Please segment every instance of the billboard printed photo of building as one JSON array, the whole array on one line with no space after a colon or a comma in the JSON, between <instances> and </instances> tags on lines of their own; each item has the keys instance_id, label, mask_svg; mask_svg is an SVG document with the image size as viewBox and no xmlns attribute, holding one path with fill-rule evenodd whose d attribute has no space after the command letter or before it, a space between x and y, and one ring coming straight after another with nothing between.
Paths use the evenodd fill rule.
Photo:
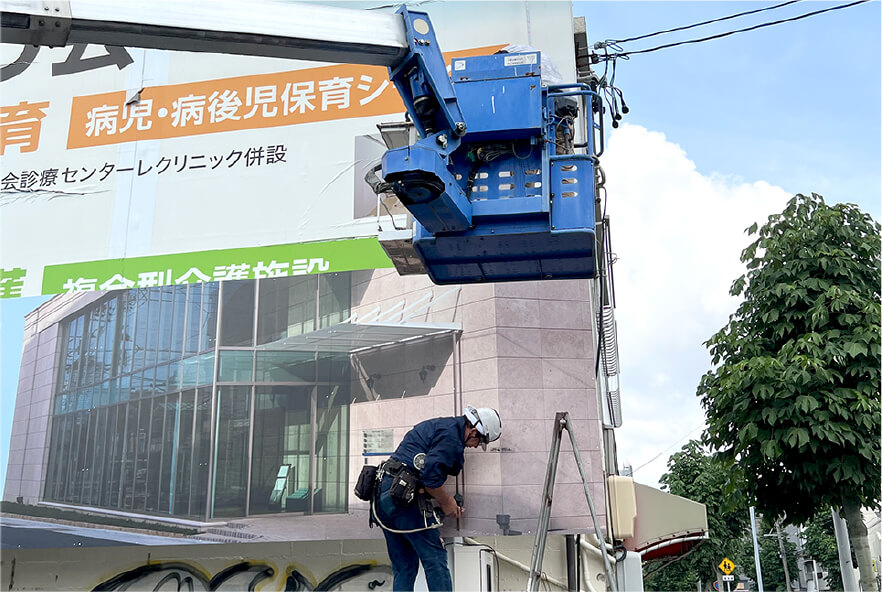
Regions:
<instances>
[{"instance_id":1,"label":"billboard printed photo of building","mask_svg":"<svg viewBox=\"0 0 882 592\"><path fill-rule=\"evenodd\" d=\"M567 409L576 422L597 499L604 495L600 408L594 377L589 281L437 287L422 277L401 278L393 269L229 281L57 295L28 315L5 498L135 516L203 522L244 521L256 536L290 538L364 538L376 535L367 526L367 506L351 493L362 464L377 464L390 454L408 428L426 418L461 414L466 404L497 407L503 419L504 437L485 452L467 452L465 473L448 484L464 494L468 511L457 532L495 534L502 532L497 515L506 516L506 528L528 532L536 527L554 412ZM553 525L577 531L589 529L587 507L573 457L563 451Z\"/></svg>"},{"instance_id":2,"label":"billboard printed photo of building","mask_svg":"<svg viewBox=\"0 0 882 592\"><path fill-rule=\"evenodd\" d=\"M194 526L234 540L330 540L380 538L380 531L368 528L368 506L351 492L362 466L385 460L412 425L431 417L461 415L467 404L498 408L505 433L485 451L467 450L464 472L446 486L464 495L466 516L445 526L443 536L532 533L537 525L555 412L571 413L600 523L605 526L605 477L616 470L605 372L598 363L603 304L608 304L600 279L434 287L425 275L400 276L379 245L376 232L405 223L405 211L391 195L378 202L362 177L382 151L377 124L403 118L403 107L383 68L139 49L82 47L39 48L40 56L2 44L16 68L3 83L3 113L33 115L26 142L3 135L4 167L11 172L0 193L0 297L50 297L25 317L17 389L2 394L12 418L4 501ZM554 61L568 81L576 78L571 4L487 3L433 3L429 10L447 57L493 53L510 43L535 45ZM551 529L590 533L594 528L573 454L564 446L559 464Z\"/></svg>"}]
</instances>

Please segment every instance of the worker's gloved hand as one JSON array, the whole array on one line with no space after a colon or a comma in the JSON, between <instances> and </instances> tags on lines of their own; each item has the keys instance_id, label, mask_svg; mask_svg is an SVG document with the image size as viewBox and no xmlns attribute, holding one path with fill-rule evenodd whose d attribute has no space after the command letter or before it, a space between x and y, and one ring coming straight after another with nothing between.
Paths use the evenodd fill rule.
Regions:
<instances>
[{"instance_id":1,"label":"worker's gloved hand","mask_svg":"<svg viewBox=\"0 0 882 592\"><path fill-rule=\"evenodd\" d=\"M463 514L463 508L457 504L453 497L448 497L442 502L441 506L445 514L445 515L457 518L461 517Z\"/></svg>"}]
</instances>

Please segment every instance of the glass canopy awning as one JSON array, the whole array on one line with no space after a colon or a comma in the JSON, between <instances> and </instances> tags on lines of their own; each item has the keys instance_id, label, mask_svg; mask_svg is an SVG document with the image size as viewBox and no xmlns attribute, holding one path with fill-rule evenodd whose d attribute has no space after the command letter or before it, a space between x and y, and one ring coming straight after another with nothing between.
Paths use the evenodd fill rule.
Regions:
<instances>
[{"instance_id":1,"label":"glass canopy awning","mask_svg":"<svg viewBox=\"0 0 882 592\"><path fill-rule=\"evenodd\" d=\"M399 345L410 341L462 333L461 323L360 323L344 322L308 333L289 337L259 346L257 350L278 351L296 351L322 353L355 353L365 350L385 346Z\"/></svg>"}]
</instances>

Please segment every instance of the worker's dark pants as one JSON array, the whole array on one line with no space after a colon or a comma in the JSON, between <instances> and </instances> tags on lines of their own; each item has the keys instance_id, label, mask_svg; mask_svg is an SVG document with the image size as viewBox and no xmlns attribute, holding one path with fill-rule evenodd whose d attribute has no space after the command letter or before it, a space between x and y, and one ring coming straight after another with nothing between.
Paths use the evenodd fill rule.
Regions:
<instances>
[{"instance_id":1,"label":"worker's dark pants","mask_svg":"<svg viewBox=\"0 0 882 592\"><path fill-rule=\"evenodd\" d=\"M447 566L447 554L437 528L406 534L393 533L383 529L393 570L393 591L413 591L420 561L423 566L429 592L448 592L452 590L451 576ZM386 526L396 530L409 530L423 528L426 523L417 503L404 506L398 505L387 493L393 479L386 474L380 484L380 492L377 499L377 515Z\"/></svg>"}]
</instances>

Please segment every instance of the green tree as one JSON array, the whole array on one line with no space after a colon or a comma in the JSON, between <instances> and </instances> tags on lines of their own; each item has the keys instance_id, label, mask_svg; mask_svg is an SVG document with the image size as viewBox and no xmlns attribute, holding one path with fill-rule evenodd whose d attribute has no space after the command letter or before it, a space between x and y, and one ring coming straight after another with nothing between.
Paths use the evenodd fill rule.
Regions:
<instances>
[{"instance_id":1,"label":"green tree","mask_svg":"<svg viewBox=\"0 0 882 592\"><path fill-rule=\"evenodd\" d=\"M724 492L731 477L731 472L714 459L697 440L691 440L668 459L668 471L660 478L661 488L671 493L704 504L707 510L709 539L683 557L673 562L666 560L649 561L644 569L646 589L659 590L694 590L699 580L704 583L706 590L710 590L718 576L717 567L723 558L727 557L741 567L751 560L752 555L744 536L749 524L749 511L744 499L736 494L726 496Z\"/></svg>"},{"instance_id":2,"label":"green tree","mask_svg":"<svg viewBox=\"0 0 882 592\"><path fill-rule=\"evenodd\" d=\"M744 299L725 327L706 341L715 368L702 377L698 390L709 424L704 438L741 477L759 510L773 517L784 517L789 524L800 524L829 506L842 508L856 554L863 590L875 590L866 531L859 509L880 502L880 226L853 204L827 205L821 195L796 195L781 214L772 215L759 230L755 223L747 232L758 237L741 254L748 271L733 283L730 293Z\"/></svg>"},{"instance_id":3,"label":"green tree","mask_svg":"<svg viewBox=\"0 0 882 592\"><path fill-rule=\"evenodd\" d=\"M834 530L832 516L830 510L826 509L821 511L805 524L804 534L806 542L804 548L805 555L819 563L827 572L826 581L832 590L842 590L843 588L839 564L837 545Z\"/></svg>"}]
</instances>

